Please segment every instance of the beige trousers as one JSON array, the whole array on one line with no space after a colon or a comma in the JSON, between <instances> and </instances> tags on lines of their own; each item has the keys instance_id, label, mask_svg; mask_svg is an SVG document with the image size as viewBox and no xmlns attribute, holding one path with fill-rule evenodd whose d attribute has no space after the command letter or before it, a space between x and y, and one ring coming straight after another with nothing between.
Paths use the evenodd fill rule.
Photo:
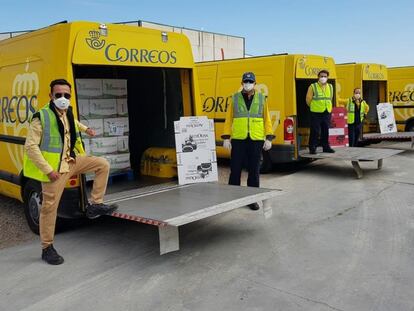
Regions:
<instances>
[{"instance_id":1,"label":"beige trousers","mask_svg":"<svg viewBox=\"0 0 414 311\"><path fill-rule=\"evenodd\" d=\"M95 172L95 177L91 194L91 203L102 203L106 189L109 172L109 164L107 160L101 157L87 156L77 156L75 162L70 162L69 165L70 168L68 173L61 173L59 179L55 181L42 183L42 192L43 198L39 222L40 236L42 248L46 248L53 243L58 206L66 184L71 176L89 172Z\"/></svg>"}]
</instances>

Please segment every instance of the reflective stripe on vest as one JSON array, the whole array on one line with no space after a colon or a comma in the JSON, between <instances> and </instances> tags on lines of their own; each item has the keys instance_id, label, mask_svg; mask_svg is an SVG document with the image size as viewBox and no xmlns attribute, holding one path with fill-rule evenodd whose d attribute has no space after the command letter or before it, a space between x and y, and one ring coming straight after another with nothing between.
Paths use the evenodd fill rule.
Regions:
<instances>
[{"instance_id":1,"label":"reflective stripe on vest","mask_svg":"<svg viewBox=\"0 0 414 311\"><path fill-rule=\"evenodd\" d=\"M264 98L263 94L256 92L254 96L249 110L248 110L241 92L239 92L233 95L233 120L232 133L231 137L234 139L245 139L249 136L253 140L264 140L265 133L264 132Z\"/></svg>"},{"instance_id":2,"label":"reflective stripe on vest","mask_svg":"<svg viewBox=\"0 0 414 311\"><path fill-rule=\"evenodd\" d=\"M325 111L331 112L332 110L333 88L332 84L327 83L328 89L326 86L325 88L325 93L324 91L319 84L318 82L311 84L311 86L313 91L313 95L310 107L311 112L316 112L321 113ZM326 93L327 90L328 93Z\"/></svg>"},{"instance_id":3,"label":"reflective stripe on vest","mask_svg":"<svg viewBox=\"0 0 414 311\"><path fill-rule=\"evenodd\" d=\"M348 99L347 110L347 123L350 124L354 124L355 120L355 108L356 104L352 101L352 97ZM360 121L362 122L364 118L365 114L366 106L367 104L363 99L360 103Z\"/></svg>"}]
</instances>

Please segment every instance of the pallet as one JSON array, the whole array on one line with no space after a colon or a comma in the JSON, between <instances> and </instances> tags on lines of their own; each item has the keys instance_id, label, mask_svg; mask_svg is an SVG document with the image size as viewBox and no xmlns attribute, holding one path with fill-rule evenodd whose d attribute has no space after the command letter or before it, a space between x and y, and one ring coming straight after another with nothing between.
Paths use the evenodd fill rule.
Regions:
<instances>
[{"instance_id":1,"label":"pallet","mask_svg":"<svg viewBox=\"0 0 414 311\"><path fill-rule=\"evenodd\" d=\"M114 181L114 179L121 179L121 178L129 180L127 181L131 181L134 179L134 175L132 170L128 170L126 171L122 171L118 172L110 173L107 184L110 185L112 185Z\"/></svg>"}]
</instances>

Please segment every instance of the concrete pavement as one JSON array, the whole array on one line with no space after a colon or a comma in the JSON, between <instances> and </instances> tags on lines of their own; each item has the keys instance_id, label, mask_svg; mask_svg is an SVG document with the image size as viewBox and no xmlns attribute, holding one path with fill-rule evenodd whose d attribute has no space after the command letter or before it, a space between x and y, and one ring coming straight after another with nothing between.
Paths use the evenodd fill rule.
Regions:
<instances>
[{"instance_id":1,"label":"concrete pavement","mask_svg":"<svg viewBox=\"0 0 414 311\"><path fill-rule=\"evenodd\" d=\"M102 219L89 226L84 226L57 235L55 246L66 260L62 266L49 266L40 261L40 249L37 241L0 251L0 310L277 310L414 310L414 152L406 152L384 161L384 169L377 171L375 163L362 163L365 178L356 180L350 163L323 160L310 164L305 170L283 177L263 175L262 187L282 188L286 193L276 200L272 218L265 221L261 213L244 208L186 226L181 229L181 251L159 257L157 229L153 227L111 218Z\"/></svg>"}]
</instances>

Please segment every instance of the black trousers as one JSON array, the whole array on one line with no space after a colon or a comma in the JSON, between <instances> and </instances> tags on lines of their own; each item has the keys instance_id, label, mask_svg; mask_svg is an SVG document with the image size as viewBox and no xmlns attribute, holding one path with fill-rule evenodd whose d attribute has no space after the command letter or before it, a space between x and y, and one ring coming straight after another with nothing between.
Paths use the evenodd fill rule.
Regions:
<instances>
[{"instance_id":1,"label":"black trousers","mask_svg":"<svg viewBox=\"0 0 414 311\"><path fill-rule=\"evenodd\" d=\"M348 124L349 140L349 146L352 147L357 147L361 132L362 126L362 124L361 123L357 124L353 123L355 124Z\"/></svg>"},{"instance_id":2,"label":"black trousers","mask_svg":"<svg viewBox=\"0 0 414 311\"><path fill-rule=\"evenodd\" d=\"M231 153L231 169L229 181L230 185L241 185L241 174L244 164L247 163L248 173L247 186L254 187L259 187L260 185L259 179L260 173L260 164L261 154L263 146L264 141L254 141L249 138L243 140L238 140L232 139L231 142L232 146Z\"/></svg>"},{"instance_id":3,"label":"black trousers","mask_svg":"<svg viewBox=\"0 0 414 311\"><path fill-rule=\"evenodd\" d=\"M309 149L315 149L319 144L319 136L320 138L320 144L324 149L329 148L329 128L331 120L331 115L328 111L322 112L324 113L319 113L311 112L311 121L310 132L309 145Z\"/></svg>"}]
</instances>

